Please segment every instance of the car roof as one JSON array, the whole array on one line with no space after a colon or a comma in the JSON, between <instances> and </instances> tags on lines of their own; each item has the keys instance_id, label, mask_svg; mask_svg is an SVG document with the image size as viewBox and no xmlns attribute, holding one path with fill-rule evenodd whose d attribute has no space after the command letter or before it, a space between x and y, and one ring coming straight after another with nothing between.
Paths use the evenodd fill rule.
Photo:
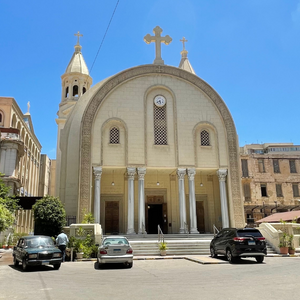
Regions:
<instances>
[{"instance_id":1,"label":"car roof","mask_svg":"<svg viewBox=\"0 0 300 300\"><path fill-rule=\"evenodd\" d=\"M260 231L256 228L224 228L221 230L238 230L253 231Z\"/></svg>"},{"instance_id":2,"label":"car roof","mask_svg":"<svg viewBox=\"0 0 300 300\"><path fill-rule=\"evenodd\" d=\"M104 237L104 239L109 238L123 238L128 239L124 236L115 235L112 235Z\"/></svg>"},{"instance_id":3,"label":"car roof","mask_svg":"<svg viewBox=\"0 0 300 300\"><path fill-rule=\"evenodd\" d=\"M50 236L40 235L31 235L27 236L23 236L22 238L28 239L29 238L52 238Z\"/></svg>"}]
</instances>

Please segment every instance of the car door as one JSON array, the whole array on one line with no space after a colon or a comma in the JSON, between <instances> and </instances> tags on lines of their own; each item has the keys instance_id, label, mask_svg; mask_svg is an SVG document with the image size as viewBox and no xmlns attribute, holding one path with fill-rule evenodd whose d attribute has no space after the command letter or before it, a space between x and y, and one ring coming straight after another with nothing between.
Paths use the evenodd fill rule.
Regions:
<instances>
[{"instance_id":1,"label":"car door","mask_svg":"<svg viewBox=\"0 0 300 300\"><path fill-rule=\"evenodd\" d=\"M214 248L216 253L218 254L222 253L221 252L220 253L221 249L222 240L224 236L225 231L223 230L221 230L216 236L214 239Z\"/></svg>"},{"instance_id":2,"label":"car door","mask_svg":"<svg viewBox=\"0 0 300 300\"><path fill-rule=\"evenodd\" d=\"M22 261L22 253L24 244L24 240L25 239L21 238L18 243L16 249L16 254L15 252L16 258L18 261Z\"/></svg>"},{"instance_id":3,"label":"car door","mask_svg":"<svg viewBox=\"0 0 300 300\"><path fill-rule=\"evenodd\" d=\"M226 253L226 248L228 237L230 233L230 230L228 229L224 229L223 232L222 238L220 239L219 246L219 253L225 255Z\"/></svg>"}]
</instances>

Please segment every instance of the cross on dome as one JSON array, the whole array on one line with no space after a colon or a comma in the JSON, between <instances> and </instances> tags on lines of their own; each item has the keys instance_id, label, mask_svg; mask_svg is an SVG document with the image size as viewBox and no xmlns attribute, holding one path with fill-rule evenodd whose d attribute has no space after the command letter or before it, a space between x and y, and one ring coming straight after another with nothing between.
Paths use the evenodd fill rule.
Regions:
<instances>
[{"instance_id":1,"label":"cross on dome","mask_svg":"<svg viewBox=\"0 0 300 300\"><path fill-rule=\"evenodd\" d=\"M183 50L185 50L185 42L187 42L189 41L184 38L186 37L183 37L182 40L180 40L183 44Z\"/></svg>"},{"instance_id":2,"label":"cross on dome","mask_svg":"<svg viewBox=\"0 0 300 300\"><path fill-rule=\"evenodd\" d=\"M163 65L164 63L164 62L161 57L161 43L165 43L167 45L171 43L172 39L169 35L167 35L164 37L161 36L161 34L163 30L158 26L156 26L153 30L154 36L152 36L149 34L148 34L144 37L144 41L148 44L152 43L150 42L155 42L156 57L153 63L156 64Z\"/></svg>"},{"instance_id":3,"label":"cross on dome","mask_svg":"<svg viewBox=\"0 0 300 300\"><path fill-rule=\"evenodd\" d=\"M78 30L77 34L75 34L73 35L77 36L77 45L81 45L79 43L79 38L84 36L81 34L80 33Z\"/></svg>"}]
</instances>

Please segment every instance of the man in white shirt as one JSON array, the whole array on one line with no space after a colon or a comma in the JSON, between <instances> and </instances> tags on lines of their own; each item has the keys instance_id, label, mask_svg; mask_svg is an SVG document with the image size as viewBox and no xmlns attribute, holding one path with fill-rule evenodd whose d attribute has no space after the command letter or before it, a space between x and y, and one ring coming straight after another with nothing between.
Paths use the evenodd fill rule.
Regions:
<instances>
[{"instance_id":1,"label":"man in white shirt","mask_svg":"<svg viewBox=\"0 0 300 300\"><path fill-rule=\"evenodd\" d=\"M56 240L56 244L57 244L59 249L60 249L63 255L62 263L63 262L65 261L65 252L67 245L69 241L67 236L62 229L62 232L57 236Z\"/></svg>"}]
</instances>

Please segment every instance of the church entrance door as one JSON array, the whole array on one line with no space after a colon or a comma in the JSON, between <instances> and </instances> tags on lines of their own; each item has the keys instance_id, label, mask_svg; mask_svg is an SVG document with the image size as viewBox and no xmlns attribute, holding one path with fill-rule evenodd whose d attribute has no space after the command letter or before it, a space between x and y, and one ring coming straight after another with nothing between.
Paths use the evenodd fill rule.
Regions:
<instances>
[{"instance_id":1,"label":"church entrance door","mask_svg":"<svg viewBox=\"0 0 300 300\"><path fill-rule=\"evenodd\" d=\"M108 234L115 234L119 233L119 201L105 201L105 233Z\"/></svg>"},{"instance_id":2,"label":"church entrance door","mask_svg":"<svg viewBox=\"0 0 300 300\"><path fill-rule=\"evenodd\" d=\"M199 233L205 233L205 227L204 212L204 208L203 201L196 201L196 209L197 221L197 225Z\"/></svg>"},{"instance_id":3,"label":"church entrance door","mask_svg":"<svg viewBox=\"0 0 300 300\"><path fill-rule=\"evenodd\" d=\"M145 215L146 219L146 230L148 234L157 234L158 232L158 226L159 224L161 228L164 233L167 233L168 228L167 227L167 205L164 201L164 197L162 196L147 196L146 211Z\"/></svg>"}]
</instances>

